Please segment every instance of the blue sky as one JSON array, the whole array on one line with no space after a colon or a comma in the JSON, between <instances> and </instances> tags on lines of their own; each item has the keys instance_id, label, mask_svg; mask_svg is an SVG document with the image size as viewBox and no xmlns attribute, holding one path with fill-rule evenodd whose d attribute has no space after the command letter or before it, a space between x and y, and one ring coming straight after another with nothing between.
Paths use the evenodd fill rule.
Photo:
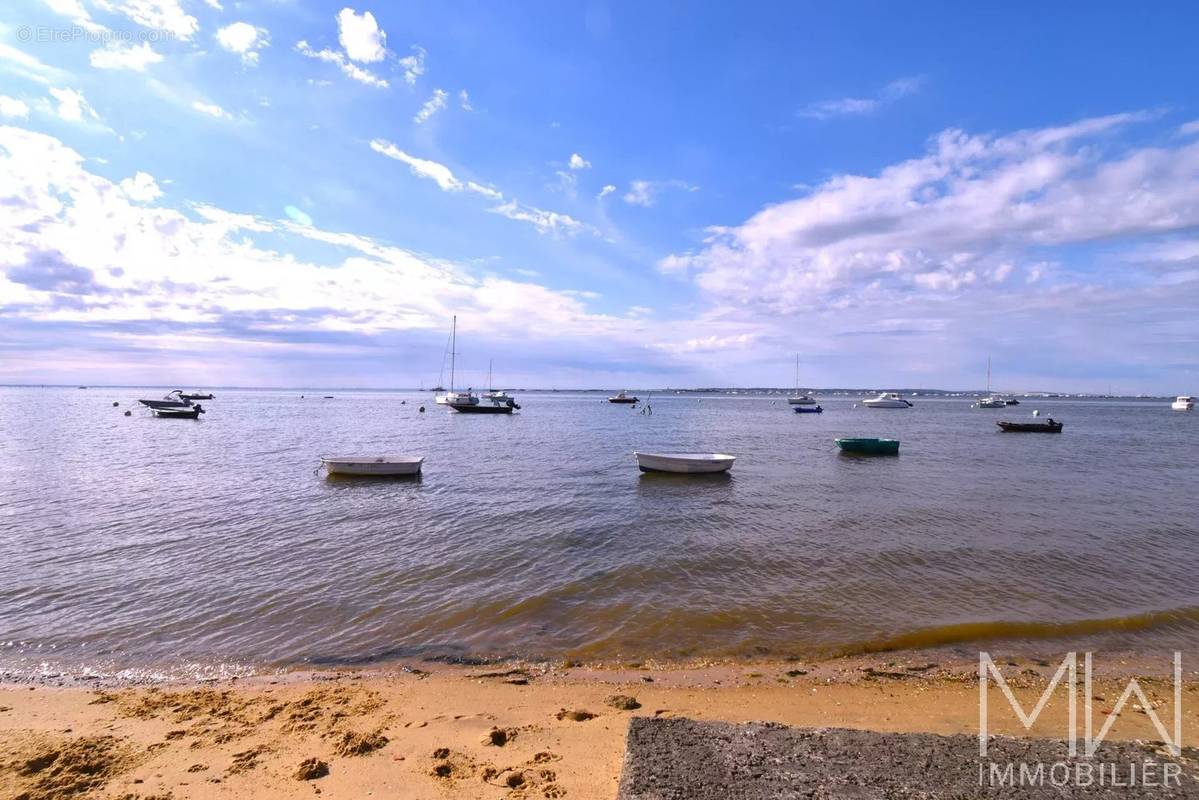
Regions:
<instances>
[{"instance_id":1,"label":"blue sky","mask_svg":"<svg viewBox=\"0 0 1199 800\"><path fill-rule=\"evenodd\" d=\"M1163 4L1147 15L1124 4L755 4L747 5L495 3L334 4L283 0L48 0L8 4L0 14L0 382L142 382L199 385L429 386L437 380L451 315L458 314L466 381L477 383L492 358L501 384L531 386L787 385L798 351L806 385L981 387L990 354L1000 388L1178 393L1199 391L1199 73L1192 40L1199 14L1191 4Z\"/></svg>"}]
</instances>

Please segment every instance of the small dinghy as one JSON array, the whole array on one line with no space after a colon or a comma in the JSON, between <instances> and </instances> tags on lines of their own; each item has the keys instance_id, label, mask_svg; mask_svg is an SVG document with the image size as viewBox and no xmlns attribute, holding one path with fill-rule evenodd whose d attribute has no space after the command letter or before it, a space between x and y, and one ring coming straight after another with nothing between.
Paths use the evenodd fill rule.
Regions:
<instances>
[{"instance_id":1,"label":"small dinghy","mask_svg":"<svg viewBox=\"0 0 1199 800\"><path fill-rule=\"evenodd\" d=\"M863 455L897 455L899 451L900 441L896 439L864 438L839 438L834 440L842 452Z\"/></svg>"},{"instance_id":2,"label":"small dinghy","mask_svg":"<svg viewBox=\"0 0 1199 800\"><path fill-rule=\"evenodd\" d=\"M330 475L377 476L392 476L415 475L420 473L424 457L398 456L337 456L335 457L322 457L320 461Z\"/></svg>"},{"instance_id":3,"label":"small dinghy","mask_svg":"<svg viewBox=\"0 0 1199 800\"><path fill-rule=\"evenodd\" d=\"M824 409L819 405L812 406L804 405L793 405L792 408L794 412L798 414L811 413L822 413Z\"/></svg>"},{"instance_id":4,"label":"small dinghy","mask_svg":"<svg viewBox=\"0 0 1199 800\"><path fill-rule=\"evenodd\" d=\"M668 453L646 453L634 452L639 468L643 472L662 472L696 474L726 472L732 467L736 457L728 454Z\"/></svg>"},{"instance_id":5,"label":"small dinghy","mask_svg":"<svg viewBox=\"0 0 1199 800\"><path fill-rule=\"evenodd\" d=\"M1051 418L1047 418L1044 422L1019 422L997 421L996 423L1002 431L1009 432L1032 432L1059 433L1063 430L1064 423L1056 421Z\"/></svg>"},{"instance_id":6,"label":"small dinghy","mask_svg":"<svg viewBox=\"0 0 1199 800\"><path fill-rule=\"evenodd\" d=\"M206 413L201 405L197 404L189 407L152 407L151 409L155 416L162 418L191 419L197 419L200 414Z\"/></svg>"}]
</instances>

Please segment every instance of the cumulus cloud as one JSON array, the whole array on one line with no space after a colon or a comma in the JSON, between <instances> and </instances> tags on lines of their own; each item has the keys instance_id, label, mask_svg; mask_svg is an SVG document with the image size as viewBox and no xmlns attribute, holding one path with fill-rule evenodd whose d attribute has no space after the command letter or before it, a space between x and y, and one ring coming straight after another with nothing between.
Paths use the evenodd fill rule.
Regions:
<instances>
[{"instance_id":1,"label":"cumulus cloud","mask_svg":"<svg viewBox=\"0 0 1199 800\"><path fill-rule=\"evenodd\" d=\"M239 21L219 28L215 34L216 41L224 49L239 56L244 64L253 66L258 64L259 58L259 51L270 45L269 31L265 29L243 21Z\"/></svg>"},{"instance_id":2,"label":"cumulus cloud","mask_svg":"<svg viewBox=\"0 0 1199 800\"><path fill-rule=\"evenodd\" d=\"M92 51L89 57L90 64L93 68L112 70L121 69L142 72L150 65L161 62L164 57L153 49L148 42L143 42L139 45L124 45L118 41L110 42L103 48Z\"/></svg>"},{"instance_id":3,"label":"cumulus cloud","mask_svg":"<svg viewBox=\"0 0 1199 800\"><path fill-rule=\"evenodd\" d=\"M157 199L162 196L162 192L154 178L146 172L139 171L133 176L122 180L119 184L121 191L131 200L141 203L147 203Z\"/></svg>"},{"instance_id":4,"label":"cumulus cloud","mask_svg":"<svg viewBox=\"0 0 1199 800\"><path fill-rule=\"evenodd\" d=\"M81 91L67 88L50 88L49 93L58 103L56 111L57 115L64 120L74 122L81 122L90 120L97 121L101 120L98 114L89 104Z\"/></svg>"},{"instance_id":5,"label":"cumulus cloud","mask_svg":"<svg viewBox=\"0 0 1199 800\"><path fill-rule=\"evenodd\" d=\"M659 195L664 189L676 189L691 192L698 191L698 187L681 180L654 181L641 179L635 179L630 184L630 188L622 198L626 204L648 207L655 205Z\"/></svg>"},{"instance_id":6,"label":"cumulus cloud","mask_svg":"<svg viewBox=\"0 0 1199 800\"><path fill-rule=\"evenodd\" d=\"M8 96L0 95L0 116L10 118L24 118L28 117L29 111L29 106L22 100Z\"/></svg>"},{"instance_id":7,"label":"cumulus cloud","mask_svg":"<svg viewBox=\"0 0 1199 800\"><path fill-rule=\"evenodd\" d=\"M340 52L326 48L319 50L312 48L306 40L300 40L295 47L296 51L305 56L310 58L337 65L347 77L366 85L378 88L389 88L389 81L350 62L345 55Z\"/></svg>"},{"instance_id":8,"label":"cumulus cloud","mask_svg":"<svg viewBox=\"0 0 1199 800\"><path fill-rule=\"evenodd\" d=\"M110 2L106 0L101 6L106 10L123 14L136 23L151 30L162 31L184 41L189 40L199 28L196 18L186 13L177 0L124 0L124 2Z\"/></svg>"},{"instance_id":9,"label":"cumulus cloud","mask_svg":"<svg viewBox=\"0 0 1199 800\"><path fill-rule=\"evenodd\" d=\"M352 9L344 8L337 14L338 32L338 39L349 59L363 63L371 63L383 60L386 54L386 34L379 27L373 14L368 11L358 14Z\"/></svg>"},{"instance_id":10,"label":"cumulus cloud","mask_svg":"<svg viewBox=\"0 0 1199 800\"><path fill-rule=\"evenodd\" d=\"M590 162L577 153L572 153L569 160L569 168L572 170L579 170L588 169L592 166Z\"/></svg>"},{"instance_id":11,"label":"cumulus cloud","mask_svg":"<svg viewBox=\"0 0 1199 800\"><path fill-rule=\"evenodd\" d=\"M425 71L426 49L413 45L411 55L399 59L399 64L404 72L405 83L412 87L417 80ZM468 105L468 101L463 91L463 101Z\"/></svg>"},{"instance_id":12,"label":"cumulus cloud","mask_svg":"<svg viewBox=\"0 0 1199 800\"><path fill-rule=\"evenodd\" d=\"M602 187L600 191L597 195L597 199L601 199L617 191L617 187L611 184L607 184Z\"/></svg>"},{"instance_id":13,"label":"cumulus cloud","mask_svg":"<svg viewBox=\"0 0 1199 800\"><path fill-rule=\"evenodd\" d=\"M439 89L434 89L433 93L413 117L413 121L418 124L422 124L427 121L435 114L447 106L448 93L443 90Z\"/></svg>"},{"instance_id":14,"label":"cumulus cloud","mask_svg":"<svg viewBox=\"0 0 1199 800\"><path fill-rule=\"evenodd\" d=\"M738 226L713 228L705 247L697 253L671 256L658 264L665 271L687 274L720 302L781 313L853 303L884 303L911 292L942 296L1004 282L1024 261L1029 279L1044 280L1048 265L1028 257L1034 250L1181 231L1199 224L1199 203L1194 202L1193 187L1199 178L1199 142L1172 148L1127 149L1105 154L1099 138L1143 119L1143 115L1123 114L1085 120L1059 127L990 136L949 129L933 139L925 155L887 167L875 176L837 175L816 187L802 198L766 207Z\"/></svg>"},{"instance_id":15,"label":"cumulus cloud","mask_svg":"<svg viewBox=\"0 0 1199 800\"><path fill-rule=\"evenodd\" d=\"M104 26L94 21L80 0L43 0L44 4L53 11L65 17L74 24L90 32L99 32L107 30Z\"/></svg>"},{"instance_id":16,"label":"cumulus cloud","mask_svg":"<svg viewBox=\"0 0 1199 800\"><path fill-rule=\"evenodd\" d=\"M220 119L229 119L232 115L217 104L203 102L198 100L192 102L191 107L196 111Z\"/></svg>"}]
</instances>

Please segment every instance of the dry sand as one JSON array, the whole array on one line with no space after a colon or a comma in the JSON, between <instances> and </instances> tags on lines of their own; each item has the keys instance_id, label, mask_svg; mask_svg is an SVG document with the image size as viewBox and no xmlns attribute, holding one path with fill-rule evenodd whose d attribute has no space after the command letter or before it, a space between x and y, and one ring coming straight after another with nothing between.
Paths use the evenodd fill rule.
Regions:
<instances>
[{"instance_id":1,"label":"dry sand","mask_svg":"<svg viewBox=\"0 0 1199 800\"><path fill-rule=\"evenodd\" d=\"M930 662L926 652L805 664L790 662L678 667L591 668L516 664L472 668L417 665L410 669L297 673L217 683L119 688L0 685L0 798L276 798L318 795L324 798L613 798L616 792L628 719L635 715L677 716L736 722L762 720L804 726L943 733L978 733L977 664ZM1031 708L1057 665L1033 659L1000 660L1024 707ZM1130 702L1110 732L1111 739L1160 739L1144 711ZM1065 733L1066 697L1061 688L1032 731L1034 735L1059 738ZM1183 695L1185 743L1193 743L1199 730L1199 680L1189 673ZM996 733L1028 736L998 690L992 690L991 728ZM1124 686L1119 666L1099 679L1094 689L1096 712L1107 713ZM1141 682L1163 720L1172 720L1172 686L1161 676Z\"/></svg>"}]
</instances>

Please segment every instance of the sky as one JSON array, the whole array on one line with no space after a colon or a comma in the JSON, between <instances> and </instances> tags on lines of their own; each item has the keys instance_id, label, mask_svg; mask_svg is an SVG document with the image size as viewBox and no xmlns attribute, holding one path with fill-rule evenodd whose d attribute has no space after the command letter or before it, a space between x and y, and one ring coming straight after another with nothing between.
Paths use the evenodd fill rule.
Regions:
<instances>
[{"instance_id":1,"label":"sky","mask_svg":"<svg viewBox=\"0 0 1199 800\"><path fill-rule=\"evenodd\" d=\"M990 357L996 389L1199 394L1199 6L1175 1L1143 9L1124 3L889 3L383 2L292 0L15 0L0 8L0 383L138 384L202 386L429 387L441 381L451 317L458 316L458 385L482 385L490 363L499 387L791 386L798 355L803 386L982 389Z\"/></svg>"}]
</instances>

